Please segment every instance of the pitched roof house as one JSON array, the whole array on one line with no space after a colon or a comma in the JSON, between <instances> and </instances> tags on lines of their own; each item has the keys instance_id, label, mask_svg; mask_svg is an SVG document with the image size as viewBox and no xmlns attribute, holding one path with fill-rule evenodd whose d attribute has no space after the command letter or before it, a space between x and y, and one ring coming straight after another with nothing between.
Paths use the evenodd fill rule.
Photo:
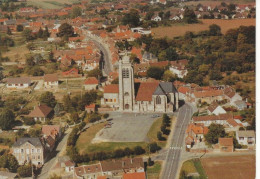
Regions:
<instances>
[{"instance_id":1,"label":"pitched roof house","mask_svg":"<svg viewBox=\"0 0 260 179\"><path fill-rule=\"evenodd\" d=\"M59 82L57 74L45 74L43 78L44 78L44 84L45 88L49 88L58 87Z\"/></svg>"},{"instance_id":2,"label":"pitched roof house","mask_svg":"<svg viewBox=\"0 0 260 179\"><path fill-rule=\"evenodd\" d=\"M7 83L6 87L9 88L14 88L18 89L27 88L31 85L31 81L30 78L26 77L18 77L16 78L7 78L6 83Z\"/></svg>"},{"instance_id":3,"label":"pitched roof house","mask_svg":"<svg viewBox=\"0 0 260 179\"><path fill-rule=\"evenodd\" d=\"M85 80L84 84L85 90L96 90L98 86L99 82L96 77L89 77Z\"/></svg>"},{"instance_id":4,"label":"pitched roof house","mask_svg":"<svg viewBox=\"0 0 260 179\"><path fill-rule=\"evenodd\" d=\"M36 122L37 121L45 122L47 118L50 118L52 114L52 110L53 112L52 108L51 108L46 105L38 105L40 106L36 106L33 111L32 110L28 116L33 118Z\"/></svg>"},{"instance_id":5,"label":"pitched roof house","mask_svg":"<svg viewBox=\"0 0 260 179\"><path fill-rule=\"evenodd\" d=\"M233 138L219 138L218 140L219 148L221 152L233 152L234 150L233 142Z\"/></svg>"}]
</instances>

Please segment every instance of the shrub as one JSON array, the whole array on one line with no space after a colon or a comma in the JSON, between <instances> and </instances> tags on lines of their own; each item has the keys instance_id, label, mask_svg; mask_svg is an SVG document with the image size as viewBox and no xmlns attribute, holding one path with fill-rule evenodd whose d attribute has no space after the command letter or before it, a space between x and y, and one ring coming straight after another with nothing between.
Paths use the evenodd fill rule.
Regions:
<instances>
[{"instance_id":1,"label":"shrub","mask_svg":"<svg viewBox=\"0 0 260 179\"><path fill-rule=\"evenodd\" d=\"M106 119L110 116L108 115L110 114L106 113L102 116Z\"/></svg>"},{"instance_id":2,"label":"shrub","mask_svg":"<svg viewBox=\"0 0 260 179\"><path fill-rule=\"evenodd\" d=\"M134 152L136 155L140 155L145 153L145 151L141 146L137 146L134 148Z\"/></svg>"},{"instance_id":3,"label":"shrub","mask_svg":"<svg viewBox=\"0 0 260 179\"><path fill-rule=\"evenodd\" d=\"M30 126L35 124L36 123L34 119L32 118L24 118L23 120L26 125L30 125Z\"/></svg>"},{"instance_id":4,"label":"shrub","mask_svg":"<svg viewBox=\"0 0 260 179\"><path fill-rule=\"evenodd\" d=\"M161 147L157 145L158 144L154 142L154 143L149 144L148 146L151 153L155 153L157 151L161 149Z\"/></svg>"}]
</instances>

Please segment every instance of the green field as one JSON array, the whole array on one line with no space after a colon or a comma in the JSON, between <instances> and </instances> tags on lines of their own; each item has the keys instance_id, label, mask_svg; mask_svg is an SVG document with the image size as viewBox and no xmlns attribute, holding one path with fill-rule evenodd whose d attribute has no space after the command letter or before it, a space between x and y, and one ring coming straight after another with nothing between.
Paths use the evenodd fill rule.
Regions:
<instances>
[{"instance_id":1,"label":"green field","mask_svg":"<svg viewBox=\"0 0 260 179\"><path fill-rule=\"evenodd\" d=\"M67 4L72 4L80 2L79 0L58 0L52 1L36 0L27 0L27 3L30 5L36 6L40 8L49 9L59 9L64 7L66 3Z\"/></svg>"},{"instance_id":2,"label":"green field","mask_svg":"<svg viewBox=\"0 0 260 179\"><path fill-rule=\"evenodd\" d=\"M159 179L160 174L162 165L162 163L158 161L156 161L153 166L149 167L147 167L147 178L152 179Z\"/></svg>"},{"instance_id":3,"label":"green field","mask_svg":"<svg viewBox=\"0 0 260 179\"><path fill-rule=\"evenodd\" d=\"M182 167L180 173L180 177L179 177L180 179L185 178L188 176L190 177L188 178L195 179L207 179L207 176L204 170L200 161L200 159L194 159L186 161L182 164ZM200 176L192 176L192 174L196 174L196 173Z\"/></svg>"}]
</instances>

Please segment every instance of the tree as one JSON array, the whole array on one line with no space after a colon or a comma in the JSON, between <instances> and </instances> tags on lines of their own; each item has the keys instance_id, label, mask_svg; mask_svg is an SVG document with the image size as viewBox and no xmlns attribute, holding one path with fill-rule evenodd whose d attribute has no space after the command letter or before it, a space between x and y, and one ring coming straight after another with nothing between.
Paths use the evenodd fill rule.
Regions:
<instances>
[{"instance_id":1,"label":"tree","mask_svg":"<svg viewBox=\"0 0 260 179\"><path fill-rule=\"evenodd\" d=\"M147 71L147 77L154 78L158 80L160 80L162 77L164 72L162 68L155 66L151 66Z\"/></svg>"},{"instance_id":2,"label":"tree","mask_svg":"<svg viewBox=\"0 0 260 179\"><path fill-rule=\"evenodd\" d=\"M35 39L34 38L32 35L32 30L31 30L27 28L23 30L22 34L26 41L30 41Z\"/></svg>"},{"instance_id":3,"label":"tree","mask_svg":"<svg viewBox=\"0 0 260 179\"><path fill-rule=\"evenodd\" d=\"M102 78L102 71L98 68L96 68L92 70L87 73L88 77L96 77L98 80L101 76Z\"/></svg>"},{"instance_id":4,"label":"tree","mask_svg":"<svg viewBox=\"0 0 260 179\"><path fill-rule=\"evenodd\" d=\"M12 35L12 32L10 28L8 26L7 31L8 36L9 35Z\"/></svg>"},{"instance_id":5,"label":"tree","mask_svg":"<svg viewBox=\"0 0 260 179\"><path fill-rule=\"evenodd\" d=\"M40 28L37 34L38 39L39 38L42 38L43 36L43 31L41 27Z\"/></svg>"},{"instance_id":6,"label":"tree","mask_svg":"<svg viewBox=\"0 0 260 179\"><path fill-rule=\"evenodd\" d=\"M71 15L71 18L75 18L81 16L82 14L82 9L80 7L76 6L74 7L73 7Z\"/></svg>"},{"instance_id":7,"label":"tree","mask_svg":"<svg viewBox=\"0 0 260 179\"><path fill-rule=\"evenodd\" d=\"M47 105L48 106L52 108L54 108L57 102L56 101L55 97L52 92L46 91L48 92L43 93L40 97L40 102Z\"/></svg>"},{"instance_id":8,"label":"tree","mask_svg":"<svg viewBox=\"0 0 260 179\"><path fill-rule=\"evenodd\" d=\"M150 156L148 159L148 163L147 161L148 166L151 166L155 163L151 160Z\"/></svg>"},{"instance_id":9,"label":"tree","mask_svg":"<svg viewBox=\"0 0 260 179\"><path fill-rule=\"evenodd\" d=\"M0 159L0 167L2 168L6 168L11 172L16 172L18 167L19 167L19 165L17 159L12 154L4 153L5 154L1 156Z\"/></svg>"},{"instance_id":10,"label":"tree","mask_svg":"<svg viewBox=\"0 0 260 179\"><path fill-rule=\"evenodd\" d=\"M71 113L71 116L70 116L72 120L76 123L79 121L79 116L77 112L75 112Z\"/></svg>"},{"instance_id":11,"label":"tree","mask_svg":"<svg viewBox=\"0 0 260 179\"><path fill-rule=\"evenodd\" d=\"M71 100L69 95L67 95L63 96L63 100L62 98L64 109L66 112L70 112L72 109L72 105Z\"/></svg>"},{"instance_id":12,"label":"tree","mask_svg":"<svg viewBox=\"0 0 260 179\"><path fill-rule=\"evenodd\" d=\"M3 110L0 114L0 126L2 130L8 130L12 129L13 125L14 127L15 118L14 113L9 109L3 109Z\"/></svg>"},{"instance_id":13,"label":"tree","mask_svg":"<svg viewBox=\"0 0 260 179\"><path fill-rule=\"evenodd\" d=\"M137 146L134 148L134 152L136 155L140 155L145 153L145 151L141 146Z\"/></svg>"},{"instance_id":14,"label":"tree","mask_svg":"<svg viewBox=\"0 0 260 179\"><path fill-rule=\"evenodd\" d=\"M157 137L159 141L163 141L164 139L163 135L162 137L162 132L158 131L157 133Z\"/></svg>"},{"instance_id":15,"label":"tree","mask_svg":"<svg viewBox=\"0 0 260 179\"><path fill-rule=\"evenodd\" d=\"M58 37L72 37L74 35L74 31L73 27L69 24L67 23L63 23L59 28L59 32L57 34Z\"/></svg>"},{"instance_id":16,"label":"tree","mask_svg":"<svg viewBox=\"0 0 260 179\"><path fill-rule=\"evenodd\" d=\"M45 26L45 31L44 29L42 37L44 40L48 40L47 39L50 35L49 31L47 26Z\"/></svg>"},{"instance_id":17,"label":"tree","mask_svg":"<svg viewBox=\"0 0 260 179\"><path fill-rule=\"evenodd\" d=\"M156 145L158 144L154 142L155 143L152 143L148 145L149 149L149 150L151 153L155 153L156 151L160 150L160 146Z\"/></svg>"},{"instance_id":18,"label":"tree","mask_svg":"<svg viewBox=\"0 0 260 179\"><path fill-rule=\"evenodd\" d=\"M21 24L17 25L16 29L18 33L19 32L22 32L24 29L23 25L19 25Z\"/></svg>"},{"instance_id":19,"label":"tree","mask_svg":"<svg viewBox=\"0 0 260 179\"><path fill-rule=\"evenodd\" d=\"M2 71L0 71L0 82L3 78L4 80L4 75Z\"/></svg>"},{"instance_id":20,"label":"tree","mask_svg":"<svg viewBox=\"0 0 260 179\"><path fill-rule=\"evenodd\" d=\"M183 17L184 22L189 24L196 23L198 22L197 18L193 10L191 10L187 8L186 8L184 12L184 19Z\"/></svg>"},{"instance_id":21,"label":"tree","mask_svg":"<svg viewBox=\"0 0 260 179\"><path fill-rule=\"evenodd\" d=\"M131 9L129 13L125 14L123 18L122 17L122 22L124 25L128 25L128 23L131 27L135 27L139 26L140 22L140 16L138 11L134 9Z\"/></svg>"},{"instance_id":22,"label":"tree","mask_svg":"<svg viewBox=\"0 0 260 179\"><path fill-rule=\"evenodd\" d=\"M209 26L209 35L212 36L220 36L221 34L221 27L215 24L213 24Z\"/></svg>"},{"instance_id":23,"label":"tree","mask_svg":"<svg viewBox=\"0 0 260 179\"><path fill-rule=\"evenodd\" d=\"M223 125L213 123L209 126L209 130L208 132L205 136L206 141L211 144L215 144L218 143L218 138L223 137L227 136L226 135L225 130L223 126Z\"/></svg>"},{"instance_id":24,"label":"tree","mask_svg":"<svg viewBox=\"0 0 260 179\"><path fill-rule=\"evenodd\" d=\"M27 164L29 165L24 165L19 167L17 170L18 173L20 177L31 177L32 175L32 168L31 164Z\"/></svg>"}]
</instances>

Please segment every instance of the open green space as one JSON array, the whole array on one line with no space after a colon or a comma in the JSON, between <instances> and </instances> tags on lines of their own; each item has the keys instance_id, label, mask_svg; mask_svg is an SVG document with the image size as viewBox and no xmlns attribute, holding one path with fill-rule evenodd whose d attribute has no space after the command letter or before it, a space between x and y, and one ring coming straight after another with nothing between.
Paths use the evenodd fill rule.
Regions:
<instances>
[{"instance_id":1,"label":"open green space","mask_svg":"<svg viewBox=\"0 0 260 179\"><path fill-rule=\"evenodd\" d=\"M182 165L180 173L180 177L179 178L181 179L189 177L189 178L194 179L206 179L207 177L207 176L202 166L200 159L190 159L192 160L185 161ZM197 176L193 174L197 174L196 173L200 175L198 176ZM193 175L195 176L192 176Z\"/></svg>"},{"instance_id":2,"label":"open green space","mask_svg":"<svg viewBox=\"0 0 260 179\"><path fill-rule=\"evenodd\" d=\"M162 165L162 163L158 161L156 161L153 166L149 167L147 167L147 178L152 179L159 179L160 174Z\"/></svg>"}]
</instances>

